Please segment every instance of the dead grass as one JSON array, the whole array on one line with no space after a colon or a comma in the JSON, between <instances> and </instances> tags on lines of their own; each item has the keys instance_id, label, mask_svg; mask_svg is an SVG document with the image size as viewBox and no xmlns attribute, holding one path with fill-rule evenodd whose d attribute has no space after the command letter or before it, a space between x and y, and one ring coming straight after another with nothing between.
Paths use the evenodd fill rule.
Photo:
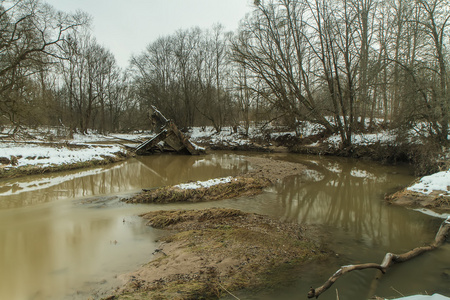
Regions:
<instances>
[{"instance_id":1,"label":"dead grass","mask_svg":"<svg viewBox=\"0 0 450 300\"><path fill-rule=\"evenodd\" d=\"M269 180L262 178L236 177L231 182L214 185L208 188L188 189L181 189L175 186L165 187L143 192L127 200L126 203L162 203L185 202L191 202L212 201L222 199L226 199L246 195L254 195L262 192L262 190L270 184Z\"/></svg>"},{"instance_id":2,"label":"dead grass","mask_svg":"<svg viewBox=\"0 0 450 300\"><path fill-rule=\"evenodd\" d=\"M304 171L305 167L301 164L261 157L245 157L251 163L254 168L252 171L233 178L232 182L215 185L208 188L188 189L180 189L175 186L171 186L144 191L125 201L128 203L162 203L185 202L189 202L212 201L231 198L248 195L255 195L261 193L264 188L281 179L286 177L300 174Z\"/></svg>"},{"instance_id":3,"label":"dead grass","mask_svg":"<svg viewBox=\"0 0 450 300\"><path fill-rule=\"evenodd\" d=\"M238 210L217 208L197 211L159 211L141 215L152 226L176 232L164 238L159 259L153 260L139 270L125 276L126 285L117 292L115 299L217 299L229 292L245 288L250 289L266 288L286 283L285 271L289 270L290 278L294 279L297 272L305 262L326 257L326 252L322 251L307 235L309 231L301 225L281 222L262 215L246 213Z\"/></svg>"}]
</instances>

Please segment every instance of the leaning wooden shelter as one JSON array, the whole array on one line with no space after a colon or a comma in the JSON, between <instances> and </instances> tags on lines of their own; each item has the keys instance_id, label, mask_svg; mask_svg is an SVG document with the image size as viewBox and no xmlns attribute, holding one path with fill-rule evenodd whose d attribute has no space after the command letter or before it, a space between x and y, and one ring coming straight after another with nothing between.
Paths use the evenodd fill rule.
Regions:
<instances>
[{"instance_id":1,"label":"leaning wooden shelter","mask_svg":"<svg viewBox=\"0 0 450 300\"><path fill-rule=\"evenodd\" d=\"M152 110L149 112L153 130L158 134L137 146L135 150L136 154L141 155L146 155L155 153L168 152L186 153L193 155L198 155L204 153L205 149L198 146L189 140L190 139L178 129L174 122L166 118L156 107L152 106Z\"/></svg>"}]
</instances>

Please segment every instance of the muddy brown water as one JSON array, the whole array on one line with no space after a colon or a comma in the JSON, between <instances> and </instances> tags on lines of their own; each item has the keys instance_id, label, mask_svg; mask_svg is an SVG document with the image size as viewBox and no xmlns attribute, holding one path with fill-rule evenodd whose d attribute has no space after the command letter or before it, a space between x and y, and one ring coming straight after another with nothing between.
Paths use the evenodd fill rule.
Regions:
<instances>
[{"instance_id":1,"label":"muddy brown water","mask_svg":"<svg viewBox=\"0 0 450 300\"><path fill-rule=\"evenodd\" d=\"M244 154L219 152L202 156L194 157L169 155L140 157L105 167L0 181L0 299L38 300L43 299L96 299L106 295L108 291L120 284L116 276L131 271L152 258L152 253L158 246L157 239L164 233L145 226L137 214L154 210L180 208L195 209L211 207L229 207L268 215L288 221L317 225L326 233L322 238L338 255L323 263L312 263L298 270L280 271L280 276L286 276L286 284L250 292L243 291L235 294L241 299L305 299L310 286L318 287L342 265L367 262L380 262L386 252L399 253L430 242L443 219L413 210L386 205L383 201L384 195L410 183L414 179L407 167L387 166L354 160L286 154L268 155L274 158L303 163L309 167L304 175L284 179L257 196L232 199L208 203L157 205L135 205L122 203L120 199L145 188L157 187L190 181L204 180L238 174L251 168L243 158ZM442 248L407 263L395 266L379 279L377 271L371 270L352 272L341 279L319 299L336 299L336 290L341 299L366 299L374 295L385 297L436 292L450 296L450 246L447 242Z\"/></svg>"}]
</instances>

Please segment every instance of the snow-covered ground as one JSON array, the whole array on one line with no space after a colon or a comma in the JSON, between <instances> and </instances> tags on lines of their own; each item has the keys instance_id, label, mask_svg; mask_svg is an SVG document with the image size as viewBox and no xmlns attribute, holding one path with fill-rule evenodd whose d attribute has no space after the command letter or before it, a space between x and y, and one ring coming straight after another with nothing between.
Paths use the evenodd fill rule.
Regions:
<instances>
[{"instance_id":1,"label":"snow-covered ground","mask_svg":"<svg viewBox=\"0 0 450 300\"><path fill-rule=\"evenodd\" d=\"M84 148L59 146L52 146L37 144L13 143L0 143L0 157L5 157L10 160L10 163L5 165L10 168L14 167L33 166L47 167L53 165L71 164L93 160L101 160L105 157L114 157L116 153L123 150L121 146L115 145L86 145Z\"/></svg>"},{"instance_id":2,"label":"snow-covered ground","mask_svg":"<svg viewBox=\"0 0 450 300\"><path fill-rule=\"evenodd\" d=\"M234 133L231 127L224 127L220 133L217 133L214 128L209 126L204 128L196 127L190 130L188 134L194 142L202 142L203 140L207 140L214 144L236 145L236 146L249 144L253 139L266 137L274 139L280 136L290 136L294 137L298 134L293 131L282 131L280 132L268 126L266 131L263 131L255 127L250 128L248 136L245 135L243 129L239 127L238 132ZM353 134L353 145L366 146L378 143L391 145L395 143L396 135L394 131L389 130L385 130L377 133L365 134ZM301 127L299 128L298 133L300 136L305 138L320 133L324 128L320 125L307 122L303 122ZM337 134L333 134L321 142L332 147L338 148L342 138Z\"/></svg>"},{"instance_id":3,"label":"snow-covered ground","mask_svg":"<svg viewBox=\"0 0 450 300\"><path fill-rule=\"evenodd\" d=\"M428 195L435 191L439 191L443 195L450 195L450 170L448 171L444 171L440 172L427 176L422 177L418 182L407 188L407 190L413 191L421 193Z\"/></svg>"},{"instance_id":4,"label":"snow-covered ground","mask_svg":"<svg viewBox=\"0 0 450 300\"><path fill-rule=\"evenodd\" d=\"M394 144L396 139L396 134L392 131L380 131L382 132L367 134L354 134L352 137L352 144L359 146L368 146L373 144L378 143L389 145ZM324 140L324 142L337 148L342 140L339 135L336 134L331 136Z\"/></svg>"},{"instance_id":5,"label":"snow-covered ground","mask_svg":"<svg viewBox=\"0 0 450 300\"><path fill-rule=\"evenodd\" d=\"M104 144L102 143L110 141L114 138L94 133L85 134L74 134L73 139L65 140L53 141L54 137L58 135L57 129L37 130L30 129L26 134L28 139L24 138L24 134L14 142L6 139L0 141L0 167L9 169L27 166L43 167L63 165L71 164L96 160L102 160L108 157L114 157L117 152L124 152L124 148L117 144ZM6 135L5 130L1 134Z\"/></svg>"},{"instance_id":6,"label":"snow-covered ground","mask_svg":"<svg viewBox=\"0 0 450 300\"><path fill-rule=\"evenodd\" d=\"M136 142L144 140L150 138L155 135L147 132L142 133L129 133L131 134L116 133L108 135L104 135L95 133L83 134L74 134L73 139L69 140L69 142L74 144L85 143L113 142L119 140L129 141L131 142L135 141Z\"/></svg>"},{"instance_id":7,"label":"snow-covered ground","mask_svg":"<svg viewBox=\"0 0 450 300\"><path fill-rule=\"evenodd\" d=\"M253 137L258 133L254 132L249 133L249 137L245 137L241 132L234 133L230 127L223 128L223 130L218 134L213 127L208 126L203 129L199 127L195 127L191 129L188 133L192 142L196 143L200 143L206 140L212 144L223 144L233 146L231 145L239 146L243 145L247 145L251 143L250 137L253 136Z\"/></svg>"},{"instance_id":8,"label":"snow-covered ground","mask_svg":"<svg viewBox=\"0 0 450 300\"><path fill-rule=\"evenodd\" d=\"M439 294L435 294L431 295L416 295L410 296L394 299L392 300L449 300L450 298Z\"/></svg>"},{"instance_id":9,"label":"snow-covered ground","mask_svg":"<svg viewBox=\"0 0 450 300\"><path fill-rule=\"evenodd\" d=\"M173 186L176 188L182 189L191 189L208 188L217 185L231 182L234 178L230 176L230 177L221 178L206 180L208 181L201 181L186 183Z\"/></svg>"}]
</instances>

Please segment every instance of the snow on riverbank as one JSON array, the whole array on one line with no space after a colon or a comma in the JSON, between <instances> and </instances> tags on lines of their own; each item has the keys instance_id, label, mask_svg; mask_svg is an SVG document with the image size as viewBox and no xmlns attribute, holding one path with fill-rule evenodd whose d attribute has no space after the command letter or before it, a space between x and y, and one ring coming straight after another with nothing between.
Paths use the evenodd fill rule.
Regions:
<instances>
[{"instance_id":1,"label":"snow on riverbank","mask_svg":"<svg viewBox=\"0 0 450 300\"><path fill-rule=\"evenodd\" d=\"M407 190L422 193L428 195L435 191L441 191L443 195L450 195L450 170L448 171L444 171L440 172L427 176L422 177L418 182L407 188Z\"/></svg>"},{"instance_id":2,"label":"snow on riverbank","mask_svg":"<svg viewBox=\"0 0 450 300\"><path fill-rule=\"evenodd\" d=\"M0 143L0 157L8 159L9 163L5 160L4 165L7 168L11 168L27 166L32 166L45 167L55 165L73 164L76 163L94 160L102 160L106 157L114 157L115 153L123 151L123 147L116 145L85 145L82 147L68 147L61 145L30 144L22 143L2 142L4 143Z\"/></svg>"},{"instance_id":3,"label":"snow on riverbank","mask_svg":"<svg viewBox=\"0 0 450 300\"><path fill-rule=\"evenodd\" d=\"M352 137L352 143L357 146L367 146L372 145L378 143L390 145L395 143L396 138L396 134L392 131L382 131L377 133L363 134L354 134ZM341 138L337 133L327 138L324 142L329 144L336 148L340 146Z\"/></svg>"},{"instance_id":4,"label":"snow on riverbank","mask_svg":"<svg viewBox=\"0 0 450 300\"><path fill-rule=\"evenodd\" d=\"M250 127L247 136L242 128L238 128L235 133L231 127L224 127L221 132L217 133L213 127L208 126L204 128L194 127L188 133L193 141L201 142L206 140L213 144L245 145L251 143L251 140L267 137L268 138L275 139L280 136L297 136L296 132L292 131L277 131L277 129L267 126L265 131L255 127ZM390 130L385 130L377 133L363 134L354 134L353 136L352 143L356 146L366 146L378 143L391 145L395 143L397 137L394 131ZM304 122L303 127L300 128L298 134L304 138L320 133L324 128L320 125ZM327 144L331 147L340 148L341 138L337 133L326 138L321 141L323 144Z\"/></svg>"},{"instance_id":5,"label":"snow on riverbank","mask_svg":"<svg viewBox=\"0 0 450 300\"><path fill-rule=\"evenodd\" d=\"M431 295L416 295L410 296L394 299L392 300L450 300L450 298L439 294L435 294Z\"/></svg>"},{"instance_id":6,"label":"snow on riverbank","mask_svg":"<svg viewBox=\"0 0 450 300\"><path fill-rule=\"evenodd\" d=\"M95 133L83 134L74 134L73 139L67 140L55 144L44 143L49 136L61 136L56 129L27 131L27 136L35 138L21 143L14 143L10 141L0 141L0 165L4 168L12 168L24 166L33 166L44 167L58 165L71 164L93 160L101 160L108 157L112 157L118 152L123 151L123 147L116 144L106 145L96 145L92 143L111 143L126 140L135 141L148 139L152 134L148 132L139 132L128 134L112 134L107 136ZM278 130L270 125L265 126L265 130L253 126L249 128L248 135L244 134L244 130L241 126L235 130L231 127L225 127L218 134L212 126L202 127L193 127L188 134L193 142L200 142L204 141L212 145L245 146L251 145L255 139L263 139L267 138L274 139L280 136L295 136L299 134L304 138L319 133L323 128L319 125L306 122L302 122L298 133ZM424 177L418 182L412 186L408 190L429 194L434 190L442 191L445 195L450 195L450 170ZM380 131L379 133L365 134L354 134L353 139L354 145L367 146L377 143L386 144L395 144L396 134L392 131ZM333 135L322 140L321 143L330 147L339 147L340 139L339 135ZM73 145L83 145L78 147Z\"/></svg>"},{"instance_id":7,"label":"snow on riverbank","mask_svg":"<svg viewBox=\"0 0 450 300\"><path fill-rule=\"evenodd\" d=\"M86 134L74 133L73 138L68 139L66 129L58 127L26 128L21 128L20 133L12 140L11 135L12 129L4 126L0 132L0 169L12 169L29 166L39 168L70 165L92 161L98 161L107 160L110 158L116 158L116 154L126 152L123 146L120 145L116 142L126 140L137 140L148 137L148 133L104 135L93 132Z\"/></svg>"}]
</instances>

